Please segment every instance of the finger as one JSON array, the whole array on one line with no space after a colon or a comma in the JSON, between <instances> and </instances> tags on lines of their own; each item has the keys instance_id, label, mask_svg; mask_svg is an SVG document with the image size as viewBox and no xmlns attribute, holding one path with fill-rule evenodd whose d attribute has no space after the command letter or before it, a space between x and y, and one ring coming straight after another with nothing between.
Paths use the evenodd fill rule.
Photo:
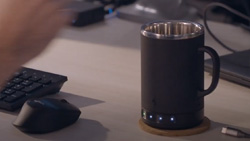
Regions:
<instances>
[{"instance_id":1,"label":"finger","mask_svg":"<svg viewBox=\"0 0 250 141\"><path fill-rule=\"evenodd\" d=\"M44 35L46 35L45 39L46 38L51 38L55 36L61 28L62 28L68 24L71 23L72 20L74 16L73 17L73 12L70 10L61 10L63 11L58 11L53 15L49 17L40 29L40 31L44 33Z\"/></svg>"},{"instance_id":2,"label":"finger","mask_svg":"<svg viewBox=\"0 0 250 141\"><path fill-rule=\"evenodd\" d=\"M46 4L54 4L58 5L58 8L65 8L65 6L67 6L70 2L71 4L72 0L20 0L22 1L18 0L19 2L18 4L22 5L21 6L25 6L26 4L28 10L29 9L38 9ZM24 1L26 2L25 5L24 5Z\"/></svg>"},{"instance_id":3,"label":"finger","mask_svg":"<svg viewBox=\"0 0 250 141\"><path fill-rule=\"evenodd\" d=\"M24 44L22 49L25 50L27 51L25 52L29 52L30 56L35 56L42 52L53 38L55 37L61 28L71 21L71 17L72 17L69 11L60 11L51 16L50 17L48 20L46 20L40 28L35 31L33 31L30 33L28 34L31 36L28 36L24 39L22 40ZM34 44L35 42L35 46Z\"/></svg>"},{"instance_id":4,"label":"finger","mask_svg":"<svg viewBox=\"0 0 250 141\"><path fill-rule=\"evenodd\" d=\"M13 9L8 11L13 11L13 16L21 19L25 19L31 21L34 19L36 19L40 18L41 20L48 15L55 12L56 11L62 9L63 9L73 0L12 0L13 5L9 8L11 8Z\"/></svg>"},{"instance_id":5,"label":"finger","mask_svg":"<svg viewBox=\"0 0 250 141\"><path fill-rule=\"evenodd\" d=\"M48 18L59 10L65 9L65 6L66 8L69 3L70 5L71 0L51 0L47 1L47 3L45 3L44 2L43 7L41 7L38 11L37 9L36 14L34 14L32 19L29 23L31 27L32 27L36 26L42 23L44 22L42 21L48 20ZM58 2L59 1L61 2Z\"/></svg>"}]
</instances>

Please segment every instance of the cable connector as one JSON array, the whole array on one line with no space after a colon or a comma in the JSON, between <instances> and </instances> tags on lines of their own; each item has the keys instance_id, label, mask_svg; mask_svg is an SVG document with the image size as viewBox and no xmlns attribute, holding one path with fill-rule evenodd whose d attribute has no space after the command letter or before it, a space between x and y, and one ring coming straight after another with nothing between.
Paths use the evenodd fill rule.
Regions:
<instances>
[{"instance_id":1,"label":"cable connector","mask_svg":"<svg viewBox=\"0 0 250 141\"><path fill-rule=\"evenodd\" d=\"M240 138L250 138L250 134L244 132L238 129L233 128L229 127L223 127L221 131L222 133L228 135Z\"/></svg>"}]
</instances>

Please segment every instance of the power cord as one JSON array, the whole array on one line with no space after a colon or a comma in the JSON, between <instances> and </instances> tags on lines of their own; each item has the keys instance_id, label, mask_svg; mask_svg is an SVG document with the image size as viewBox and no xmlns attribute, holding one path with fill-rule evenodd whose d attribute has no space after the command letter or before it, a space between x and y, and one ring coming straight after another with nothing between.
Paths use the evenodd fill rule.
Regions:
<instances>
[{"instance_id":1,"label":"power cord","mask_svg":"<svg viewBox=\"0 0 250 141\"><path fill-rule=\"evenodd\" d=\"M230 51L234 53L237 52L237 51L231 48L226 45L213 34L209 27L207 23L207 14L208 10L210 10L212 8L219 7L223 8L236 15L240 17L249 21L250 23L250 17L226 5L218 2L213 2L215 3L212 3L206 6L204 10L204 19L203 17L205 27L210 35L213 36L211 37L215 39L213 40L216 40L221 46Z\"/></svg>"},{"instance_id":2,"label":"power cord","mask_svg":"<svg viewBox=\"0 0 250 141\"><path fill-rule=\"evenodd\" d=\"M237 52L237 51L231 48L226 45L215 36L210 29L207 23L207 13L210 8L219 7L221 7L238 16L249 21L250 23L250 17L245 15L242 13L224 4L216 2L215 2L206 6L204 10L204 19L203 17L205 27L210 35L223 47L228 50L234 53ZM223 127L221 131L221 133L232 136L240 138L250 138L250 134L249 134L238 129L233 128L229 127Z\"/></svg>"},{"instance_id":3,"label":"power cord","mask_svg":"<svg viewBox=\"0 0 250 141\"><path fill-rule=\"evenodd\" d=\"M232 136L240 138L250 138L250 134L244 132L238 129L233 128L229 127L223 127L221 132L224 134L231 136Z\"/></svg>"}]
</instances>

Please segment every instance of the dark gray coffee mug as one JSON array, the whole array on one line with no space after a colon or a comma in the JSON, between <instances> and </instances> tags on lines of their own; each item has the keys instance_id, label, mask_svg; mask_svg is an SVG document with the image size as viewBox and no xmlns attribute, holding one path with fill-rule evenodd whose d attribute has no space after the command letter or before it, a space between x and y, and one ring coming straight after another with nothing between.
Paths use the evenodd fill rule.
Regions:
<instances>
[{"instance_id":1,"label":"dark gray coffee mug","mask_svg":"<svg viewBox=\"0 0 250 141\"><path fill-rule=\"evenodd\" d=\"M204 27L198 23L187 21L161 21L144 24L141 28L141 104L142 108L141 112L142 120L147 124L156 128L173 129L184 129L193 127L201 123L204 117L204 96L209 94L216 88L219 79L220 63L218 55L215 50L204 45ZM208 53L211 57L213 61L213 75L211 85L204 91L204 52Z\"/></svg>"}]
</instances>

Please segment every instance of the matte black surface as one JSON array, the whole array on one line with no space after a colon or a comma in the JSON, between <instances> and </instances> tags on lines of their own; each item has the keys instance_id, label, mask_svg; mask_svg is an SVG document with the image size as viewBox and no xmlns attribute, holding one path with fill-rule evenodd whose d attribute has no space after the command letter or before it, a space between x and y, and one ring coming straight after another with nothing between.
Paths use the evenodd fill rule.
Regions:
<instances>
[{"instance_id":1,"label":"matte black surface","mask_svg":"<svg viewBox=\"0 0 250 141\"><path fill-rule=\"evenodd\" d=\"M48 98L44 98L42 99L36 99L28 100L23 106L20 113L17 118L13 123L13 125L19 129L24 132L31 133L46 133L61 129L72 124L77 121L81 113L81 111L76 107L65 100L61 100Z\"/></svg>"},{"instance_id":2,"label":"matte black surface","mask_svg":"<svg viewBox=\"0 0 250 141\"><path fill-rule=\"evenodd\" d=\"M172 114L184 113L188 113L193 111L193 109L199 110L204 107L202 103L199 107L196 104L197 92L204 89L203 62L204 54L202 53L198 54L198 47L202 47L204 40L203 36L199 36L199 40L195 39L173 41L171 40L160 40L152 39L141 36L142 42L142 53L141 51L142 63L142 107L150 111L154 111L160 113L163 111L169 112L163 114L174 113ZM176 105L175 107L171 106L167 106L166 104L172 105ZM182 106L177 106L180 104Z\"/></svg>"},{"instance_id":3,"label":"matte black surface","mask_svg":"<svg viewBox=\"0 0 250 141\"><path fill-rule=\"evenodd\" d=\"M77 15L75 19L72 23L73 26L80 27L84 26L98 22L103 21L105 15L104 6L100 4L93 3L82 1L73 1L69 7L70 9L75 10L73 11L77 13Z\"/></svg>"},{"instance_id":4,"label":"matte black surface","mask_svg":"<svg viewBox=\"0 0 250 141\"><path fill-rule=\"evenodd\" d=\"M162 124L158 122L149 121L144 123L150 123L149 125L160 128L173 129L178 129L191 127L200 123L203 119L204 115L200 114L204 107L204 96L212 92L216 87L219 77L219 62L215 63L216 69L216 74L212 84L207 92L204 88L204 52L208 52L204 44L204 34L203 34L193 38L177 40L165 39L157 39L146 37L141 35L141 81L142 92L141 99L142 109L157 114L178 116L179 119L186 120L175 124ZM218 58L219 58L215 51L211 53ZM188 115L196 118L183 118ZM149 120L144 118L144 121ZM216 59L214 60L218 61L220 60Z\"/></svg>"}]
</instances>

